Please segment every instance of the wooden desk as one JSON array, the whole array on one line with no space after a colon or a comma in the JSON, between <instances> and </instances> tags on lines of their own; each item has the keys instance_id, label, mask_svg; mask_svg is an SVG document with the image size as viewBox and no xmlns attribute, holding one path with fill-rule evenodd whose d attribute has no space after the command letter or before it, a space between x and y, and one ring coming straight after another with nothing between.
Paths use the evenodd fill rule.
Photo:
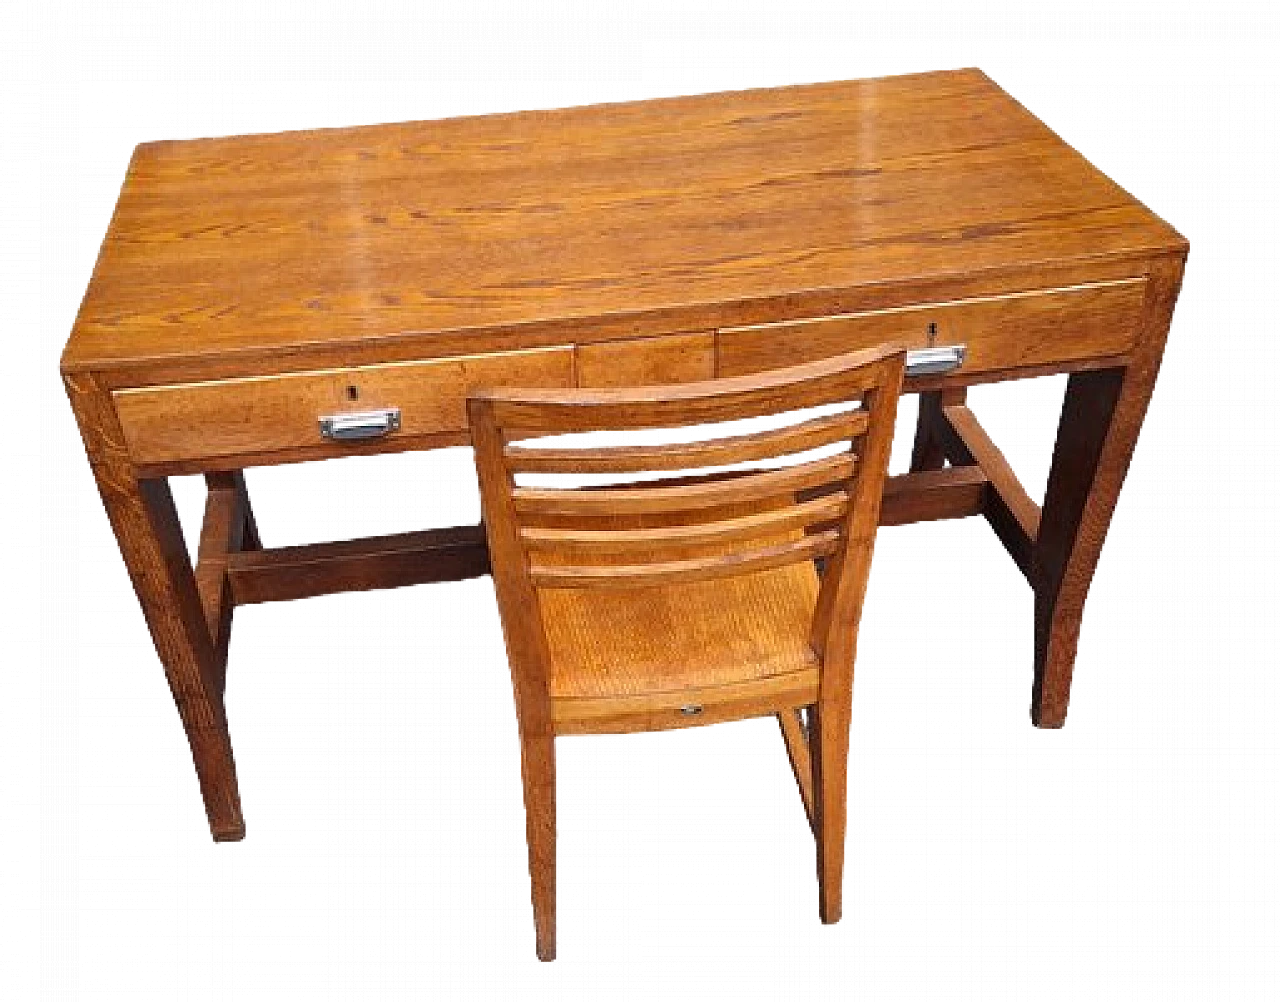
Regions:
<instances>
[{"instance_id":1,"label":"wooden desk","mask_svg":"<svg viewBox=\"0 0 1280 1002\"><path fill-rule=\"evenodd\" d=\"M885 499L886 524L984 514L1036 592L1033 721L1049 728L1064 723L1083 602L1155 380L1187 252L1186 240L1092 167L978 70L443 121L143 145L136 152L61 366L95 476L184 722L215 839L241 839L244 829L223 702L227 639L234 605L475 576L488 570L483 538L476 526L276 550L262 549L240 471L245 467L465 443L464 392L479 384L574 385L693 379L740 373L890 340L968 347L959 369L910 379L907 390L924 394L911 473L893 479ZM968 384L1071 372L1042 513L963 403ZM194 571L164 477L199 472L211 488ZM399 407L400 427L379 438L343 443L321 437L320 417Z\"/></svg>"}]
</instances>

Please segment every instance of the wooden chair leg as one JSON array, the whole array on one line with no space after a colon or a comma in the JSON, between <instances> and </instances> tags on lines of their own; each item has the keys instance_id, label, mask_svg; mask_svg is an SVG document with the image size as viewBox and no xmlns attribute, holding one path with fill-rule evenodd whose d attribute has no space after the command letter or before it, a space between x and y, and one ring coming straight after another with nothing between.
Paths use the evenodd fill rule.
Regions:
<instances>
[{"instance_id":1,"label":"wooden chair leg","mask_svg":"<svg viewBox=\"0 0 1280 1002\"><path fill-rule=\"evenodd\" d=\"M807 727L799 708L782 711L776 715L793 772L811 830L816 834L816 823L812 780L813 774Z\"/></svg>"},{"instance_id":2,"label":"wooden chair leg","mask_svg":"<svg viewBox=\"0 0 1280 1002\"><path fill-rule=\"evenodd\" d=\"M538 737L522 737L522 775L526 816L526 828L536 939L537 956L542 961L553 961L556 955L556 827L554 739L550 736Z\"/></svg>"},{"instance_id":3,"label":"wooden chair leg","mask_svg":"<svg viewBox=\"0 0 1280 1002\"><path fill-rule=\"evenodd\" d=\"M842 912L842 893L847 814L847 767L850 719L849 707L819 704L815 712L810 740L815 805L817 856L821 921L827 925L839 922Z\"/></svg>"}]
</instances>

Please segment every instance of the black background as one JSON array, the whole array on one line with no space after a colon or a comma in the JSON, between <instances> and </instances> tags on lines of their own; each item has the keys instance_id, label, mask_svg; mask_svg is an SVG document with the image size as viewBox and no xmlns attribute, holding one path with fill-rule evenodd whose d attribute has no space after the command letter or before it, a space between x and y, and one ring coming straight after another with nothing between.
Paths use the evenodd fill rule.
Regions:
<instances>
[{"instance_id":1,"label":"black background","mask_svg":"<svg viewBox=\"0 0 1280 1002\"><path fill-rule=\"evenodd\" d=\"M29 596L21 575L41 575L40 607L23 626L4 625L9 690L40 677L40 714L12 695L0 704L5 753L0 805L21 805L5 825L42 832L42 879L11 890L0 915L42 920L42 951L5 956L10 990L88 990L91 997L242 998L267 987L323 998L441 998L460 989L487 994L820 994L809 973L882 992L1150 994L1174 963L1192 915L1185 839L1188 679L1197 669L1186 637L1203 613L1176 528L1188 443L1204 433L1194 402L1194 276L1190 274L1163 379L1091 601L1072 727L1061 737L1033 737L1023 712L1030 667L1030 597L983 523L883 532L864 637L850 813L850 929L817 929L813 853L773 724L611 744L561 745L562 960L560 970L535 971L509 693L484 584L241 611L233 654L233 721L252 832L247 847L209 847L183 742L91 487L54 368L130 143L138 137L240 127L292 127L302 120L405 119L430 111L484 110L767 79L836 77L843 70L918 70L923 63L981 63L1110 172L1191 233L1193 119L1175 51L1121 44L1034 59L1027 44L1003 52L978 49L900 58L860 52L829 64L801 61L580 73L432 72L395 86L336 77L116 83L107 69L43 91L20 172L34 190L9 202L28 249L9 413L39 413L41 441L12 425L5 509L19 512L4 549L19 561L7 588ZM470 457L450 454L249 473L252 494L283 499L259 508L269 544L471 519ZM975 404L1038 495L1062 386L1056 380L978 392ZM178 482L190 532L197 531L196 481ZM30 751L42 752L34 791L19 792ZM160 758L160 770L123 770L125 758ZM1073 865L1030 866L1032 855L1071 855ZM91 123L78 98L94 86L99 117ZM126 841L133 829L168 832L168 841ZM86 142L120 142L120 154L86 154ZM294 962L294 950L320 950L321 962ZM114 855L102 857L103 829L114 831ZM262 950L282 950L282 962L255 961ZM689 887L689 897L663 897L662 887Z\"/></svg>"}]
</instances>

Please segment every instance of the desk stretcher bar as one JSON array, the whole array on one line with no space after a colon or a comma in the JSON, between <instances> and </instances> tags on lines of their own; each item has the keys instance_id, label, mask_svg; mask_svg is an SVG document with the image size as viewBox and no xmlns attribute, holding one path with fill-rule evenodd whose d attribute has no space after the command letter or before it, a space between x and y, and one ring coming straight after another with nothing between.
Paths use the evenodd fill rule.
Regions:
<instances>
[{"instance_id":1,"label":"desk stretcher bar","mask_svg":"<svg viewBox=\"0 0 1280 1002\"><path fill-rule=\"evenodd\" d=\"M219 624L215 632L219 647L225 647L224 607L229 596L232 606L287 601L348 591L392 588L482 576L490 571L483 526L452 527L346 541L269 549L240 547L245 535L234 527L248 510L241 480L230 486L211 482L197 570L208 623ZM1001 511L1007 506L991 477L976 459L957 467L906 474L888 479L881 515L881 525L899 525L922 521L959 518ZM1020 485L1002 472L1006 487L1022 493ZM1018 545L1029 551L1035 537L1024 536ZM224 548L214 550L212 540L224 541ZM1039 508L1029 501L1038 522ZM993 446L989 456L1001 461Z\"/></svg>"}]
</instances>

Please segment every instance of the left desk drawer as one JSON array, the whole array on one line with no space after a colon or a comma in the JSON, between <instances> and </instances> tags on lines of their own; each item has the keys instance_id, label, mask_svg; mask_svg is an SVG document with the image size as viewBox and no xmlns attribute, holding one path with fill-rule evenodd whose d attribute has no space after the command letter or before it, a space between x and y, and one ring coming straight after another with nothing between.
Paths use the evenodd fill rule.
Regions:
<instances>
[{"instance_id":1,"label":"left desk drawer","mask_svg":"<svg viewBox=\"0 0 1280 1002\"><path fill-rule=\"evenodd\" d=\"M361 441L335 442L321 433L321 418L398 408L400 426L366 442L466 431L465 397L470 390L483 386L571 387L574 383L574 350L572 345L501 353L122 390L115 392L117 410L131 457L140 465L188 463L234 456L315 449L318 455L361 450Z\"/></svg>"}]
</instances>

